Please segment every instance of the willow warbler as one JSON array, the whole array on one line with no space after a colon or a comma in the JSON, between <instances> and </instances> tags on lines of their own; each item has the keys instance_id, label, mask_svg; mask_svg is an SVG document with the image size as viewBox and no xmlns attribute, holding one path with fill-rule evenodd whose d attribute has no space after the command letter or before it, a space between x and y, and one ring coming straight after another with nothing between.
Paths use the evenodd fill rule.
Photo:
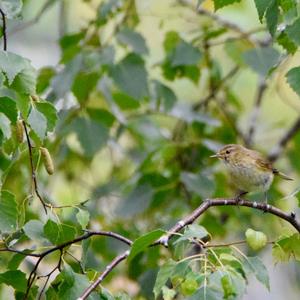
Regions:
<instances>
[{"instance_id":1,"label":"willow warbler","mask_svg":"<svg viewBox=\"0 0 300 300\"><path fill-rule=\"evenodd\" d=\"M237 188L239 192L237 199L242 195L251 192L264 192L266 202L267 200L267 195L266 193L269 189L275 176L278 176L286 180L292 180L291 178L272 167L272 163L262 156L262 154L256 151L248 149L240 145L234 144L227 144L216 153L217 154L210 156L218 158L224 162L232 180L232 182Z\"/></svg>"}]
</instances>

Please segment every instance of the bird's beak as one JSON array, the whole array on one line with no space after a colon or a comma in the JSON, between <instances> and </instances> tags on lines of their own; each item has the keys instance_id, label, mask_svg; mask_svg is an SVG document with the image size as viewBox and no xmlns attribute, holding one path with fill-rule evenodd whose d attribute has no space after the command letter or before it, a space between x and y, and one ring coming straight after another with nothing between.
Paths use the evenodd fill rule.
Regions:
<instances>
[{"instance_id":1,"label":"bird's beak","mask_svg":"<svg viewBox=\"0 0 300 300\"><path fill-rule=\"evenodd\" d=\"M210 158L219 158L219 154L217 153L218 154L211 155Z\"/></svg>"}]
</instances>

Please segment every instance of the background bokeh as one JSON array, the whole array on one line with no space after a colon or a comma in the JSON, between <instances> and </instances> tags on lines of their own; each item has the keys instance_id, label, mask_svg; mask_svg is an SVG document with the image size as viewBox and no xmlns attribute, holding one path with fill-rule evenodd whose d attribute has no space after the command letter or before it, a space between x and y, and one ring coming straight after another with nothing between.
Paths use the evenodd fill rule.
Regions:
<instances>
[{"instance_id":1,"label":"background bokeh","mask_svg":"<svg viewBox=\"0 0 300 300\"><path fill-rule=\"evenodd\" d=\"M175 31L183 39L191 43L203 53L203 36L209 32L217 31L222 27L211 17L196 13L196 1L187 1L191 6L175 0L135 0L136 10L139 20L135 30L144 37L149 53L142 56L150 79L164 83L176 94L177 104L182 104L173 115L185 111L184 105L192 105L209 95L213 75L220 80L237 65L239 69L237 74L228 80L214 100L197 115L213 119L196 122L197 117L192 115L193 122L186 122L188 117L184 116L181 123L164 111L155 113L156 104L152 96L130 109L115 104L107 95L120 89L110 86L112 79L102 71L98 83L91 88L84 100L78 101L73 90L67 91L63 97L58 97L52 84L39 95L55 105L59 113L59 119L55 130L45 143L51 152L56 170L50 178L41 167L39 171L39 183L45 197L58 205L75 205L87 200L86 206L90 216L90 228L116 231L132 238L157 228L167 228L196 207L206 197L230 197L234 193L221 164L208 158L220 145L228 143L243 143L243 139L234 130L247 134L253 116L258 87L261 76L249 65L241 60L242 53L258 46L251 42L251 38L264 40L270 37L264 25L259 22L254 1L242 1L214 12L213 1L205 1L200 6L222 20L235 24L245 32L257 30L251 37L239 38L231 44L231 38L239 35L230 29L211 40L214 45L209 47L210 63L201 61L197 66L200 72L198 81L184 75L170 81L164 76L161 65L166 57L164 42L168 32ZM20 20L11 20L8 24L8 50L29 59L36 69L51 67L59 74L71 61L66 50L60 47L59 40L65 35L71 35L88 28L97 17L101 1L66 0L52 2L35 22L29 23L41 12L47 0L25 0ZM267 155L276 148L278 141L299 116L300 108L299 96L288 85L285 75L289 69L299 64L299 53L286 55L283 48L275 43L274 47L278 52L280 64L266 80L267 85L255 124L255 133L251 146ZM249 227L265 232L270 241L292 231L291 227L272 216L244 208L225 207L213 209L201 218L201 223L212 234L214 242L225 242L244 239L244 232ZM271 246L267 246L259 253L270 274L270 292L252 277L243 299L298 299L300 278L299 261L273 263ZM103 285L113 292L122 290L129 293L134 299L151 299L147 290L148 282L150 289L157 270L157 260L143 257L130 265L120 266ZM290 195L299 188L300 165L298 161L300 141L299 133L289 143L276 162L276 167L294 178L293 182L276 181L269 195L270 202L284 210L299 213L298 198ZM88 108L104 109L111 113L114 124L108 130L109 137L103 147L89 149L84 143L94 143L102 129L91 127L95 134L88 135L80 130L82 124L69 124L66 120L69 113L84 119ZM99 272L121 247L119 243L106 239L93 241L86 264ZM80 51L87 51L91 48L106 42L115 48L115 64L130 51L115 39L113 21L94 35L100 40L81 46ZM19 169L10 171L4 186L12 190L19 188L17 194L19 198L25 197L28 187L27 181L30 176L25 156L19 163ZM69 224L75 221L76 208L70 207L58 212L59 219ZM37 211L41 210L39 201L33 200L26 217L27 221L31 218L45 220ZM205 184L196 187L184 173L195 174L197 181L206 178ZM80 249L75 249L73 254L80 257ZM262 198L262 195L249 195L253 199ZM219 127L212 125L214 120L221 122ZM169 256L162 249L162 259ZM249 248L242 246L243 251L249 254ZM80 89L86 82L77 82ZM106 95L105 84L111 89ZM154 250L148 255L159 256ZM4 290L4 294L9 295L12 290ZM60 83L64 85L65 76Z\"/></svg>"}]
</instances>

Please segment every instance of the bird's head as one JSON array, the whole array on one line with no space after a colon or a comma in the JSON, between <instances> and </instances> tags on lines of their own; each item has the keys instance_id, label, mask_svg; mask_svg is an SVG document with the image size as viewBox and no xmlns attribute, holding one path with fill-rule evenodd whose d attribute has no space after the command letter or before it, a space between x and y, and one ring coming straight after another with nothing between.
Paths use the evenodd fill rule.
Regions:
<instances>
[{"instance_id":1,"label":"bird's head","mask_svg":"<svg viewBox=\"0 0 300 300\"><path fill-rule=\"evenodd\" d=\"M215 154L209 157L216 158L218 158L225 161L225 162L229 162L233 159L238 157L241 153L243 153L245 149L243 146L235 144L228 144L223 147Z\"/></svg>"}]
</instances>

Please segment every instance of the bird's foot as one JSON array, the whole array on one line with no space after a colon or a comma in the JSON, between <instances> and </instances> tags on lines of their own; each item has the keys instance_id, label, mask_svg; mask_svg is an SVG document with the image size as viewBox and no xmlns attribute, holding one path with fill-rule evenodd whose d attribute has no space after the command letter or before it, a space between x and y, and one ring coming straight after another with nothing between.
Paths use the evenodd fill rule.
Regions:
<instances>
[{"instance_id":1,"label":"bird's foot","mask_svg":"<svg viewBox=\"0 0 300 300\"><path fill-rule=\"evenodd\" d=\"M239 202L243 199L241 197L247 194L249 192L241 191L234 197L236 198L234 198L237 204L239 204Z\"/></svg>"}]
</instances>

